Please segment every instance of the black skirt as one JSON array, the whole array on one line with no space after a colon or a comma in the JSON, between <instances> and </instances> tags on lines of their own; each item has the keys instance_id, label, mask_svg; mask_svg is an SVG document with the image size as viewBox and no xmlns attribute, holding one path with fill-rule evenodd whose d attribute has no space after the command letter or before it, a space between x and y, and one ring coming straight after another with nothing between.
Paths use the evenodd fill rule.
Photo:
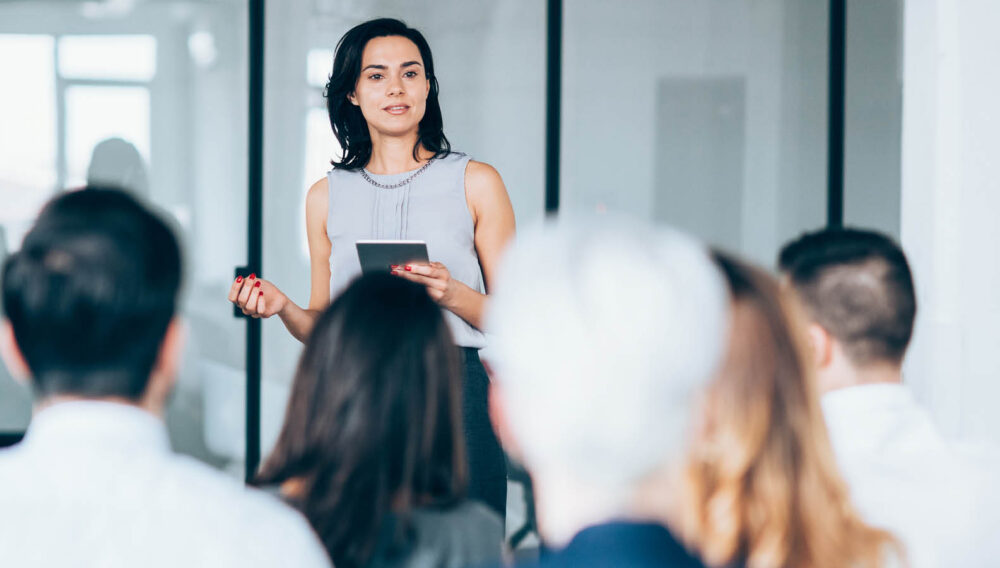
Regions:
<instances>
[{"instance_id":1,"label":"black skirt","mask_svg":"<svg viewBox=\"0 0 1000 568\"><path fill-rule=\"evenodd\" d=\"M468 497L481 501L505 517L507 484L507 471L505 455L493 430L488 411L489 379L480 359L478 349L461 347L463 363L463 429L465 437L469 478Z\"/></svg>"}]
</instances>

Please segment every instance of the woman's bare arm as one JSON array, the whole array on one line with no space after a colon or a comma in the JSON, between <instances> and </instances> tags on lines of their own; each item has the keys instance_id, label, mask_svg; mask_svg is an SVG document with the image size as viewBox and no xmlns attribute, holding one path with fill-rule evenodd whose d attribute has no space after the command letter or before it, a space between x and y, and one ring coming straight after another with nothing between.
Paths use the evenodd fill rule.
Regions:
<instances>
[{"instance_id":1,"label":"woman's bare arm","mask_svg":"<svg viewBox=\"0 0 1000 568\"><path fill-rule=\"evenodd\" d=\"M327 235L326 225L328 202L328 186L327 179L323 178L312 185L308 191L306 201L306 226L310 257L311 290L308 308L304 309L289 300L277 314L292 335L303 342L308 336L320 312L327 307L330 302L329 292L330 280L329 260L332 246Z\"/></svg>"},{"instance_id":2,"label":"woman's bare arm","mask_svg":"<svg viewBox=\"0 0 1000 568\"><path fill-rule=\"evenodd\" d=\"M306 203L306 223L310 254L311 276L311 295L308 308L303 308L294 303L276 286L270 281L251 275L246 278L238 277L231 287L228 299L239 307L245 315L256 318L267 318L277 314L292 335L303 343L308 336L319 314L329 303L329 283L330 277L329 260L331 245L326 233L327 182L325 178L312 185L308 191Z\"/></svg>"}]
</instances>

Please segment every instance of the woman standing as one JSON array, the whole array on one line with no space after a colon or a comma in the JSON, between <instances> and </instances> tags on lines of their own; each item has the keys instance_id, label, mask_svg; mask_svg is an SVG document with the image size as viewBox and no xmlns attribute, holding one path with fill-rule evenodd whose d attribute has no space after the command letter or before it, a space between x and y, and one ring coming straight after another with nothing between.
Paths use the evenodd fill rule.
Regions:
<instances>
[{"instance_id":1,"label":"woman standing","mask_svg":"<svg viewBox=\"0 0 1000 568\"><path fill-rule=\"evenodd\" d=\"M490 425L487 409L488 380L477 351L486 345L481 329L486 295L504 245L514 235L515 223L509 198L499 174L490 166L453 151L445 137L431 50L421 33L396 19L376 19L351 28L339 42L326 95L330 121L344 154L327 176L311 186L307 194L306 219L311 265L311 296L307 309L295 304L273 284L254 275L234 281L228 298L252 318L278 315L295 338L306 340L319 314L361 270L354 242L366 239L416 239L426 241L431 263L395 267L392 274L424 285L434 300L445 310L446 319L463 356L463 421L468 451L470 496L482 500L503 515L506 501L506 461Z\"/></svg>"}]
</instances>

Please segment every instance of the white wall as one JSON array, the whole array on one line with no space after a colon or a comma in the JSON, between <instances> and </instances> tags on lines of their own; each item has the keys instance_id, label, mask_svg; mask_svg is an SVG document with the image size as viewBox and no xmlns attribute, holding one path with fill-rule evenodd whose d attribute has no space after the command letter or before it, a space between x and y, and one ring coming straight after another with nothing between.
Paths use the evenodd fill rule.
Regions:
<instances>
[{"instance_id":1,"label":"white wall","mask_svg":"<svg viewBox=\"0 0 1000 568\"><path fill-rule=\"evenodd\" d=\"M984 438L1000 443L1000 416L995 410L1000 397L1000 291L1000 226L995 219L1000 208L1000 78L995 59L1000 50L1000 36L995 31L1000 18L1000 4L990 0L910 0L905 7L905 21L902 180L902 240L914 268L919 303L916 333L905 368L905 379L950 434L964 438Z\"/></svg>"}]
</instances>

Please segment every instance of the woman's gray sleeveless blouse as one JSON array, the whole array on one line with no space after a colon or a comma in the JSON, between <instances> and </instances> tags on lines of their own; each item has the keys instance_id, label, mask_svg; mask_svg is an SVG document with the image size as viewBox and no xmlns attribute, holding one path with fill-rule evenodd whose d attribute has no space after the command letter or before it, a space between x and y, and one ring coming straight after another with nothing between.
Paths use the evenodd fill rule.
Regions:
<instances>
[{"instance_id":1,"label":"woman's gray sleeveless blouse","mask_svg":"<svg viewBox=\"0 0 1000 568\"><path fill-rule=\"evenodd\" d=\"M433 160L427 168L408 183L392 189L379 188L363 178L360 172L334 169L328 173L329 202L327 231L332 247L330 262L331 278L330 282L331 300L362 272L355 244L357 240L377 239L398 240L421 240L427 242L429 260L444 263L453 278L480 292L484 292L482 273L474 243L474 224L467 204L465 190L465 170L470 157L462 153L453 152L445 157ZM485 338L481 332L450 311L444 310L445 317L458 346L480 348L485 347ZM391 186L409 178L414 172L389 175L367 174L379 184Z\"/></svg>"}]
</instances>

